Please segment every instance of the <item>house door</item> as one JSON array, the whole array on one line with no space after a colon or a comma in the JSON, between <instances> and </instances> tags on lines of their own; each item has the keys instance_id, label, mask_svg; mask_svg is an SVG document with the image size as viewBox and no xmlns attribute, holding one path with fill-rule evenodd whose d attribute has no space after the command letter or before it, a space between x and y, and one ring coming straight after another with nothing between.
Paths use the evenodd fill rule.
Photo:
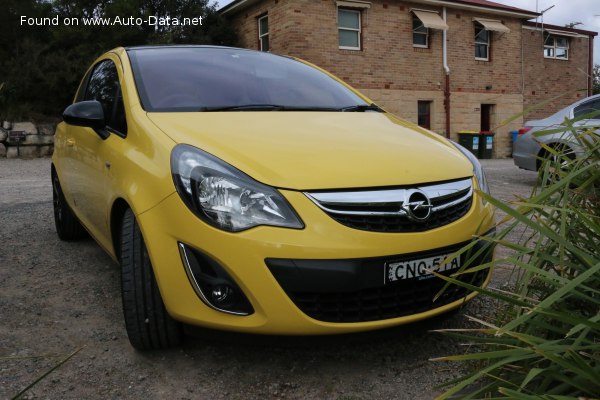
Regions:
<instances>
[{"instance_id":1,"label":"house door","mask_svg":"<svg viewBox=\"0 0 600 400\"><path fill-rule=\"evenodd\" d=\"M493 104L481 104L481 121L480 130L483 131L491 131L492 127L492 118L494 106Z\"/></svg>"}]
</instances>

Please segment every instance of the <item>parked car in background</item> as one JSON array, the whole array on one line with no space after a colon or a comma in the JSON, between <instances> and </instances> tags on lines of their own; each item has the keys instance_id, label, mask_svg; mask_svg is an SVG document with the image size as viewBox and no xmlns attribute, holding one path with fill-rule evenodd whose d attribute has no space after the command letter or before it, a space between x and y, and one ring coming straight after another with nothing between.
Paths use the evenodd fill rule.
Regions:
<instances>
[{"instance_id":1,"label":"parked car in background","mask_svg":"<svg viewBox=\"0 0 600 400\"><path fill-rule=\"evenodd\" d=\"M600 95L594 95L576 102L544 119L527 121L521 129L513 148L513 158L515 165L521 168L534 171L538 170L542 161L552 155L539 144L542 143L574 158L581 154L583 150L573 135L570 129L559 130L564 126L565 119L580 119L575 122L575 127L591 127L600 126ZM546 130L553 131L558 129L558 132L536 136L535 133Z\"/></svg>"},{"instance_id":2,"label":"parked car in background","mask_svg":"<svg viewBox=\"0 0 600 400\"><path fill-rule=\"evenodd\" d=\"M391 115L333 76L300 60L250 50L206 46L120 47L101 56L86 73L73 103L65 111L57 129L52 166L55 224L60 239L77 240L84 228L121 266L124 319L131 344L140 350L175 346L181 341L181 323L221 329L270 334L332 334L377 329L420 320L455 309L477 293L453 284L434 302L445 282L432 272L449 275L464 267L488 262L493 256L489 242L476 237L494 233L495 223L493 208L480 193L489 191L481 165L470 152L445 138ZM461 274L459 278L477 287L487 284L491 272L485 269ZM449 259L450 255L473 241L475 253Z\"/></svg>"}]
</instances>

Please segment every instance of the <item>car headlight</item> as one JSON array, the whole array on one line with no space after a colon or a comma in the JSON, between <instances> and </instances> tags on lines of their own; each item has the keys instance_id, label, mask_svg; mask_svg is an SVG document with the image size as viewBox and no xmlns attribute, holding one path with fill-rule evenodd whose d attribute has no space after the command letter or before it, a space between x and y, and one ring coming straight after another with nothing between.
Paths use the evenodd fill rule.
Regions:
<instances>
[{"instance_id":1,"label":"car headlight","mask_svg":"<svg viewBox=\"0 0 600 400\"><path fill-rule=\"evenodd\" d=\"M192 212L208 223L226 231L235 232L261 225L266 225L302 229L304 225L285 199L276 189L260 183L223 161L201 150L191 146L182 144L176 146L172 152L171 159L171 169L177 191L184 202Z\"/></svg>"},{"instance_id":2,"label":"car headlight","mask_svg":"<svg viewBox=\"0 0 600 400\"><path fill-rule=\"evenodd\" d=\"M453 141L450 141L453 145L467 157L473 166L473 172L477 180L480 190L485 193L490 194L490 190L487 181L486 177L480 162L471 152L459 144Z\"/></svg>"}]
</instances>

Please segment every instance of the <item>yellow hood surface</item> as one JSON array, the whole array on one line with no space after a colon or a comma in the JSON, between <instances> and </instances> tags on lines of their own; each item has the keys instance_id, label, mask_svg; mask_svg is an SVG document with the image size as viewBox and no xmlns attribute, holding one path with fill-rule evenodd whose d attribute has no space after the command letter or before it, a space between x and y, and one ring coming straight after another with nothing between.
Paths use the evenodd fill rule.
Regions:
<instances>
[{"instance_id":1,"label":"yellow hood surface","mask_svg":"<svg viewBox=\"0 0 600 400\"><path fill-rule=\"evenodd\" d=\"M275 187L302 190L358 188L409 185L467 177L472 175L472 165L460 152L433 133L412 128L410 124L397 119L390 114L369 112L305 112L265 111L253 112L147 113L148 117L166 134L176 142L192 145L212 154L261 182Z\"/></svg>"}]
</instances>

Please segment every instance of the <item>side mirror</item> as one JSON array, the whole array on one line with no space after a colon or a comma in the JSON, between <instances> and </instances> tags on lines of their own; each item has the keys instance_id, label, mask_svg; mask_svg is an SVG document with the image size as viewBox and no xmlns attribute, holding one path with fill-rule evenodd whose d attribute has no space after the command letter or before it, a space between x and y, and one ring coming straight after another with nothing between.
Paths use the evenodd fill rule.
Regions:
<instances>
[{"instance_id":1,"label":"side mirror","mask_svg":"<svg viewBox=\"0 0 600 400\"><path fill-rule=\"evenodd\" d=\"M106 125L106 122L102 105L96 100L90 100L88 101L83 101L72 104L65 109L63 113L63 119L67 124L72 125L93 128L102 139L106 139L109 135L105 129Z\"/></svg>"}]
</instances>

